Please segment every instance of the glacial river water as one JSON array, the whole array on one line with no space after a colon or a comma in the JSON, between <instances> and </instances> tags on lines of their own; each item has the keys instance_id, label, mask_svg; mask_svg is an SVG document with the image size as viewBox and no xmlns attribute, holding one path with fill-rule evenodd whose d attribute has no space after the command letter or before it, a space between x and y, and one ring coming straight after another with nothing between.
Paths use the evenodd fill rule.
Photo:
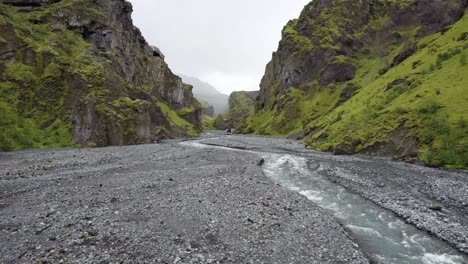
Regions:
<instances>
[{"instance_id":1,"label":"glacial river water","mask_svg":"<svg viewBox=\"0 0 468 264\"><path fill-rule=\"evenodd\" d=\"M350 192L317 173L313 170L321 170L320 165L316 164L311 165L306 158L292 155L258 153L265 159L264 171L267 177L287 188L300 193L319 206L332 212L339 221L347 228L358 243L361 249L380 263L397 264L466 264L468 260L447 244L425 233L395 217L393 213L378 206L370 201Z\"/></svg>"},{"instance_id":2,"label":"glacial river water","mask_svg":"<svg viewBox=\"0 0 468 264\"><path fill-rule=\"evenodd\" d=\"M376 263L393 264L468 264L468 259L446 243L400 220L391 212L357 195L334 183L318 172L322 169L320 164L313 164L313 161L301 156L262 152L249 151L261 156L265 161L263 168L265 175L275 182L306 197L319 206L330 211L349 232L358 244L361 250L370 256ZM204 145L197 141L183 142L183 144L198 147L215 148L219 147ZM233 151L245 151L231 149ZM218 148L230 149L224 147Z\"/></svg>"}]
</instances>

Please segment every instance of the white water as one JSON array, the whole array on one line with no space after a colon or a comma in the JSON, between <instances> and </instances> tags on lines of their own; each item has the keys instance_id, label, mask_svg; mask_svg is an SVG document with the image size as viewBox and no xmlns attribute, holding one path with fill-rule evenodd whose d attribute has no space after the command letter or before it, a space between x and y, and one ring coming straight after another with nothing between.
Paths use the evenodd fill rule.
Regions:
<instances>
[{"instance_id":1,"label":"white water","mask_svg":"<svg viewBox=\"0 0 468 264\"><path fill-rule=\"evenodd\" d=\"M335 216L351 233L362 249L380 263L397 264L464 264L468 261L455 250L446 244L396 218L392 213L357 195L351 193L310 169L306 158L289 155L257 153L263 156L266 161L264 168L265 174L274 181L305 196L319 206L333 212Z\"/></svg>"}]
</instances>

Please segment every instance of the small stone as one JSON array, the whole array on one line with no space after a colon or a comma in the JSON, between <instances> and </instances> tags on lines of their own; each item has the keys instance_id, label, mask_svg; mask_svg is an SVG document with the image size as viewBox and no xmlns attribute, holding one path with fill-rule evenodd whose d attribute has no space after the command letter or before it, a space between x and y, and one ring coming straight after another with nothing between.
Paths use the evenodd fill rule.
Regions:
<instances>
[{"instance_id":1,"label":"small stone","mask_svg":"<svg viewBox=\"0 0 468 264\"><path fill-rule=\"evenodd\" d=\"M432 205L428 207L429 209L435 211L440 211L438 212L442 211L442 206L438 205Z\"/></svg>"},{"instance_id":2,"label":"small stone","mask_svg":"<svg viewBox=\"0 0 468 264\"><path fill-rule=\"evenodd\" d=\"M87 230L86 233L87 231L88 235L94 237L98 235L98 232L94 230Z\"/></svg>"},{"instance_id":3,"label":"small stone","mask_svg":"<svg viewBox=\"0 0 468 264\"><path fill-rule=\"evenodd\" d=\"M256 162L256 165L261 167L262 166L264 165L265 161L262 157L261 159Z\"/></svg>"}]
</instances>

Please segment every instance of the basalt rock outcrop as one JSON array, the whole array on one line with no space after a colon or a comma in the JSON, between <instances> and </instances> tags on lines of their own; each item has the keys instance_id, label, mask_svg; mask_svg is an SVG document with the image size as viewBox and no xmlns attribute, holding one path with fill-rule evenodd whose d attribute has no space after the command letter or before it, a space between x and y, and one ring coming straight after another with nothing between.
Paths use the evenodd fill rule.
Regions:
<instances>
[{"instance_id":1,"label":"basalt rock outcrop","mask_svg":"<svg viewBox=\"0 0 468 264\"><path fill-rule=\"evenodd\" d=\"M359 153L390 156L421 161L436 166L467 167L468 147L467 117L462 112L466 111L468 76L466 78L468 45L466 35L467 22L466 9L468 2L464 0L430 1L424 0L393 1L387 0L315 0L306 6L299 18L291 21L284 27L278 49L268 64L260 86L260 94L256 103L255 115L249 118L242 127L242 132L275 135L292 135L303 132L307 147L339 153Z\"/></svg>"},{"instance_id":2,"label":"basalt rock outcrop","mask_svg":"<svg viewBox=\"0 0 468 264\"><path fill-rule=\"evenodd\" d=\"M214 117L215 113L214 107L206 102L202 100L199 100L200 103L202 108L202 114L205 116L210 117Z\"/></svg>"},{"instance_id":3,"label":"basalt rock outcrop","mask_svg":"<svg viewBox=\"0 0 468 264\"><path fill-rule=\"evenodd\" d=\"M226 123L229 128L236 129L240 128L244 124L246 120L249 116L253 115L254 111L255 102L259 94L259 91L249 91L251 92L243 91L232 92L229 98L229 111L225 115Z\"/></svg>"},{"instance_id":4,"label":"basalt rock outcrop","mask_svg":"<svg viewBox=\"0 0 468 264\"><path fill-rule=\"evenodd\" d=\"M155 142L163 138L195 136L201 129L201 106L192 94L192 86L184 84L180 78L171 72L164 60L164 56L159 49L149 45L131 20L132 4L123 0L2 0L0 6L0 106L3 117L1 123L0 144L3 150L39 147L56 147L77 145L100 146Z\"/></svg>"},{"instance_id":5,"label":"basalt rock outcrop","mask_svg":"<svg viewBox=\"0 0 468 264\"><path fill-rule=\"evenodd\" d=\"M214 121L214 128L217 130L221 130L230 129L226 121L222 115L218 115Z\"/></svg>"}]
</instances>

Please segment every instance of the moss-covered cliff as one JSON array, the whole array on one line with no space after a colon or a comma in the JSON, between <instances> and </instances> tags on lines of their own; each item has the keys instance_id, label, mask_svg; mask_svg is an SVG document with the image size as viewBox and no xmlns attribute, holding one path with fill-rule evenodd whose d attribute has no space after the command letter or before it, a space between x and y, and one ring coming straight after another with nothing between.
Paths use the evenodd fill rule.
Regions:
<instances>
[{"instance_id":1,"label":"moss-covered cliff","mask_svg":"<svg viewBox=\"0 0 468 264\"><path fill-rule=\"evenodd\" d=\"M316 0L306 6L299 19L289 22L283 31L283 37L267 68L261 84L261 89L255 115L247 120L242 132L251 132L259 134L288 135L304 130L308 147L339 154L356 153L391 156L422 161L429 165L455 167L468 167L468 46L468 17L465 13L467 4L465 0L432 1L416 0L394 1L384 0Z\"/></svg>"},{"instance_id":2,"label":"moss-covered cliff","mask_svg":"<svg viewBox=\"0 0 468 264\"><path fill-rule=\"evenodd\" d=\"M222 115L218 115L216 119L211 120L211 123L214 128L220 130L231 129L243 131L245 129L241 128L246 124L246 120L254 114L254 109L256 100L259 94L258 91L237 91L232 93L229 97L229 108L227 112Z\"/></svg>"},{"instance_id":3,"label":"moss-covered cliff","mask_svg":"<svg viewBox=\"0 0 468 264\"><path fill-rule=\"evenodd\" d=\"M226 123L229 128L238 129L243 125L248 117L254 115L254 110L255 102L259 94L257 91L245 92L247 91L237 91L230 94L229 100L229 110L224 116L226 120Z\"/></svg>"},{"instance_id":4,"label":"moss-covered cliff","mask_svg":"<svg viewBox=\"0 0 468 264\"><path fill-rule=\"evenodd\" d=\"M0 149L5 150L47 147L63 147L77 145L100 146L153 142L162 138L190 136L198 134L201 128L201 107L192 95L191 86L184 85L179 77L174 75L168 67L160 51L149 46L137 28L133 25L131 17L132 7L129 2L122 0L53 0L1 0L0 8Z\"/></svg>"}]
</instances>

